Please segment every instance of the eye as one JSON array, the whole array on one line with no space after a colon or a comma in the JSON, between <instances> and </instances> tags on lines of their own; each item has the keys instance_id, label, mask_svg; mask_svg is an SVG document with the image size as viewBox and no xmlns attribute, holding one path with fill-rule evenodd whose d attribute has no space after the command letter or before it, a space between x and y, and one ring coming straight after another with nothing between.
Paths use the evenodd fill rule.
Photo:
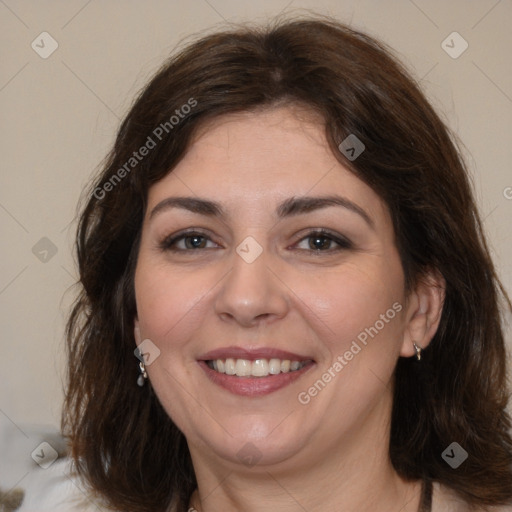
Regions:
<instances>
[{"instance_id":1,"label":"eye","mask_svg":"<svg viewBox=\"0 0 512 512\"><path fill-rule=\"evenodd\" d=\"M162 250L179 251L184 251L204 249L208 249L214 247L218 247L218 244L209 239L207 235L198 231L188 231L169 236L162 241L159 245ZM208 243L214 244L209 246Z\"/></svg>"},{"instance_id":2,"label":"eye","mask_svg":"<svg viewBox=\"0 0 512 512\"><path fill-rule=\"evenodd\" d=\"M300 250L306 250L316 252L332 252L352 248L352 243L347 239L339 235L336 235L325 230L317 230L311 232L301 239L296 245Z\"/></svg>"},{"instance_id":3,"label":"eye","mask_svg":"<svg viewBox=\"0 0 512 512\"><path fill-rule=\"evenodd\" d=\"M315 253L326 252L332 253L333 252L352 248L352 243L346 238L340 235L337 235L325 230L321 229L312 231L302 238L295 244L295 248ZM159 247L165 251L185 251L187 252L208 249L219 247L219 245L212 241L205 233L195 230L191 230L169 236L160 242Z\"/></svg>"}]
</instances>

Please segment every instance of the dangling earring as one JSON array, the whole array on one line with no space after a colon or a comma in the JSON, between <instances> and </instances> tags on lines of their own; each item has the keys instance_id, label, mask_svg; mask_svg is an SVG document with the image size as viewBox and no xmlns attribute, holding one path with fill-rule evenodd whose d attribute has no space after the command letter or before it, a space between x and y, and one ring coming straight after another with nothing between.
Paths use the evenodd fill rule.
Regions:
<instances>
[{"instance_id":1,"label":"dangling earring","mask_svg":"<svg viewBox=\"0 0 512 512\"><path fill-rule=\"evenodd\" d=\"M137 384L139 387L143 387L146 379L148 378L144 363L143 362L139 362L140 374L137 379Z\"/></svg>"},{"instance_id":2,"label":"dangling earring","mask_svg":"<svg viewBox=\"0 0 512 512\"><path fill-rule=\"evenodd\" d=\"M417 361L420 361L421 359L421 354L422 348L417 345L417 344L413 342L414 347L416 351L416 357Z\"/></svg>"}]
</instances>

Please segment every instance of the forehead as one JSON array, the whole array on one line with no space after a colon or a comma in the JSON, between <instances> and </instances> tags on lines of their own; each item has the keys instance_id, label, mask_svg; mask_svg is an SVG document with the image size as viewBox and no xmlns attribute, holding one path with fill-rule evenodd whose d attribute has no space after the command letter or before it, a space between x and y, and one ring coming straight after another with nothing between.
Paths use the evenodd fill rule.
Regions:
<instances>
[{"instance_id":1,"label":"forehead","mask_svg":"<svg viewBox=\"0 0 512 512\"><path fill-rule=\"evenodd\" d=\"M261 171L281 165L281 169L293 171L299 161L306 156L306 163L315 160L318 166L333 159L326 144L323 119L309 108L292 105L279 107L262 109L257 111L243 112L225 115L208 121L197 129L187 156L189 160L193 159L212 162L221 161L225 164L231 162L238 165L239 173L251 168ZM230 166L225 169L232 170Z\"/></svg>"},{"instance_id":2,"label":"forehead","mask_svg":"<svg viewBox=\"0 0 512 512\"><path fill-rule=\"evenodd\" d=\"M252 210L266 208L294 196L315 196L337 193L357 202L374 217L388 217L387 207L374 191L345 167L333 154L327 142L323 118L311 110L296 106L284 106L253 112L245 112L221 116L205 123L197 131L185 156L171 172L159 182L152 186L149 192L149 208L170 195L182 195L213 198L225 204L227 210L244 208Z\"/></svg>"}]
</instances>

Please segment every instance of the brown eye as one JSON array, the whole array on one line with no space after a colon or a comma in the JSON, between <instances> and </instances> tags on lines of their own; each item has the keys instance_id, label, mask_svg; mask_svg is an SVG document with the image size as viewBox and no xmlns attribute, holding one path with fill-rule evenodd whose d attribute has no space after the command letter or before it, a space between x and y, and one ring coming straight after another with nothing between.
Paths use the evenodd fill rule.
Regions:
<instances>
[{"instance_id":1,"label":"brown eye","mask_svg":"<svg viewBox=\"0 0 512 512\"><path fill-rule=\"evenodd\" d=\"M208 236L202 233L192 231L170 236L166 238L160 243L160 247L162 250L177 251L190 251L204 249L208 249L214 247L218 247ZM214 245L208 246L209 242Z\"/></svg>"},{"instance_id":2,"label":"brown eye","mask_svg":"<svg viewBox=\"0 0 512 512\"><path fill-rule=\"evenodd\" d=\"M205 237L201 235L192 235L183 237L185 244L186 248L191 249L196 249L205 248L206 244L206 237Z\"/></svg>"},{"instance_id":3,"label":"brown eye","mask_svg":"<svg viewBox=\"0 0 512 512\"><path fill-rule=\"evenodd\" d=\"M318 250L329 249L333 240L325 236L310 236L309 238L308 236L309 242L309 247L314 250Z\"/></svg>"},{"instance_id":4,"label":"brown eye","mask_svg":"<svg viewBox=\"0 0 512 512\"><path fill-rule=\"evenodd\" d=\"M335 235L329 232L321 230L309 233L308 235L304 237L298 242L297 247L302 250L307 250L315 252L332 252L351 248L352 244L349 240L341 236ZM307 247L303 243L307 241Z\"/></svg>"}]
</instances>

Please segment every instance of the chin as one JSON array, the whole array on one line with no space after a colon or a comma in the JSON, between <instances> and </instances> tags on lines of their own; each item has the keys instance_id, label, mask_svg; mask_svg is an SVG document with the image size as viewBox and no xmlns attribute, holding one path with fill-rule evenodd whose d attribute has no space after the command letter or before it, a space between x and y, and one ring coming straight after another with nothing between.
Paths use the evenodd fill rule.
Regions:
<instances>
[{"instance_id":1,"label":"chin","mask_svg":"<svg viewBox=\"0 0 512 512\"><path fill-rule=\"evenodd\" d=\"M208 429L195 435L201 439L201 446L205 445L218 457L234 464L252 468L256 466L264 466L284 464L291 459L300 456L308 442L309 436L303 422L292 424L280 416L278 422L273 414L271 418L248 416L241 418L233 418L223 426L226 430L220 427Z\"/></svg>"}]
</instances>

